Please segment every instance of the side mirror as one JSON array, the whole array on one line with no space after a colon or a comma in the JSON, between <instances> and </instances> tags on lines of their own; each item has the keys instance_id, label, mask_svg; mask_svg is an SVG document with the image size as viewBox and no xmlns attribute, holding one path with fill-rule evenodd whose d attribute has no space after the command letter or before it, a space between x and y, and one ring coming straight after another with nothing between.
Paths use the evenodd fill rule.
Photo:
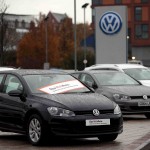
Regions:
<instances>
[{"instance_id":1,"label":"side mirror","mask_svg":"<svg viewBox=\"0 0 150 150\"><path fill-rule=\"evenodd\" d=\"M8 95L14 97L18 97L22 100L21 101L25 102L26 100L26 94L19 90L13 90L9 92L8 91Z\"/></svg>"},{"instance_id":2,"label":"side mirror","mask_svg":"<svg viewBox=\"0 0 150 150\"><path fill-rule=\"evenodd\" d=\"M13 90L9 92L8 93L9 96L17 97L21 97L22 95L22 91L18 90Z\"/></svg>"}]
</instances>

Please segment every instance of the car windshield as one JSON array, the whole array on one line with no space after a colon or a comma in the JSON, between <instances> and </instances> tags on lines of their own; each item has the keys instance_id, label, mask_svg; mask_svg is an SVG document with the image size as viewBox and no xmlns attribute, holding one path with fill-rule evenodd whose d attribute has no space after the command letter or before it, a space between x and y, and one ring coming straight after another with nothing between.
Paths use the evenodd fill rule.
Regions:
<instances>
[{"instance_id":1,"label":"car windshield","mask_svg":"<svg viewBox=\"0 0 150 150\"><path fill-rule=\"evenodd\" d=\"M41 74L43 75L25 75L23 76L29 87L32 93L44 93L51 94L68 93L72 93L85 92L89 92L91 91L80 82L70 75L61 74L57 74L45 75Z\"/></svg>"},{"instance_id":2,"label":"car windshield","mask_svg":"<svg viewBox=\"0 0 150 150\"><path fill-rule=\"evenodd\" d=\"M139 83L135 80L129 76L124 73L118 72L104 72L100 73L96 73L94 74L98 81L100 85L108 86L112 86L127 85L139 85Z\"/></svg>"},{"instance_id":3,"label":"car windshield","mask_svg":"<svg viewBox=\"0 0 150 150\"><path fill-rule=\"evenodd\" d=\"M150 80L150 70L146 68L133 68L131 69L124 69L124 72L137 80Z\"/></svg>"}]
</instances>

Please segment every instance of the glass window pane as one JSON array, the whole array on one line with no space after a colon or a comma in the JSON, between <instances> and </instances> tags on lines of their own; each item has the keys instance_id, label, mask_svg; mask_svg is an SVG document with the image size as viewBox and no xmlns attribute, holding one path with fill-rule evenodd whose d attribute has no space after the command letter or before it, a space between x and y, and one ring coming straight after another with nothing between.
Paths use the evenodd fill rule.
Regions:
<instances>
[{"instance_id":1,"label":"glass window pane","mask_svg":"<svg viewBox=\"0 0 150 150\"><path fill-rule=\"evenodd\" d=\"M0 83L1 85L4 75L5 74L1 74L0 77Z\"/></svg>"},{"instance_id":2,"label":"glass window pane","mask_svg":"<svg viewBox=\"0 0 150 150\"><path fill-rule=\"evenodd\" d=\"M136 29L136 35L141 35L141 25L136 25L135 31Z\"/></svg>"},{"instance_id":3,"label":"glass window pane","mask_svg":"<svg viewBox=\"0 0 150 150\"><path fill-rule=\"evenodd\" d=\"M148 3L149 0L141 0L141 3Z\"/></svg>"},{"instance_id":4,"label":"glass window pane","mask_svg":"<svg viewBox=\"0 0 150 150\"><path fill-rule=\"evenodd\" d=\"M122 4L122 0L115 0L115 4Z\"/></svg>"},{"instance_id":5,"label":"glass window pane","mask_svg":"<svg viewBox=\"0 0 150 150\"><path fill-rule=\"evenodd\" d=\"M135 20L139 21L140 20L142 19L142 8L140 7L136 7L135 10Z\"/></svg>"},{"instance_id":6,"label":"glass window pane","mask_svg":"<svg viewBox=\"0 0 150 150\"><path fill-rule=\"evenodd\" d=\"M142 28L143 31L148 31L148 25L143 25Z\"/></svg>"},{"instance_id":7,"label":"glass window pane","mask_svg":"<svg viewBox=\"0 0 150 150\"><path fill-rule=\"evenodd\" d=\"M135 30L135 32L136 38L141 39L148 39L149 37L149 31L148 33L149 29L149 28L147 24L143 24L145 25L136 25Z\"/></svg>"},{"instance_id":8,"label":"glass window pane","mask_svg":"<svg viewBox=\"0 0 150 150\"><path fill-rule=\"evenodd\" d=\"M102 4L102 0L92 0L92 5L97 5Z\"/></svg>"},{"instance_id":9,"label":"glass window pane","mask_svg":"<svg viewBox=\"0 0 150 150\"><path fill-rule=\"evenodd\" d=\"M142 32L142 39L148 39L149 38L149 34L144 32L143 34Z\"/></svg>"},{"instance_id":10,"label":"glass window pane","mask_svg":"<svg viewBox=\"0 0 150 150\"><path fill-rule=\"evenodd\" d=\"M3 92L6 93L7 93L13 90L18 90L22 91L23 89L23 87L20 81L16 76L12 75L8 75L5 82L4 87L4 88Z\"/></svg>"}]
</instances>

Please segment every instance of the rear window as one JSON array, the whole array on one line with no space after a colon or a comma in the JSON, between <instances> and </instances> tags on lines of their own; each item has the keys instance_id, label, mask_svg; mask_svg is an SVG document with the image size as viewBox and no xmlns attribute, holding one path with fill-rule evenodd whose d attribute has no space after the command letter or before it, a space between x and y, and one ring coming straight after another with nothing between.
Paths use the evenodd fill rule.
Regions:
<instances>
[{"instance_id":1,"label":"rear window","mask_svg":"<svg viewBox=\"0 0 150 150\"><path fill-rule=\"evenodd\" d=\"M146 68L132 68L130 69L124 69L124 72L130 76L136 79L137 80L150 80L150 70Z\"/></svg>"}]
</instances>

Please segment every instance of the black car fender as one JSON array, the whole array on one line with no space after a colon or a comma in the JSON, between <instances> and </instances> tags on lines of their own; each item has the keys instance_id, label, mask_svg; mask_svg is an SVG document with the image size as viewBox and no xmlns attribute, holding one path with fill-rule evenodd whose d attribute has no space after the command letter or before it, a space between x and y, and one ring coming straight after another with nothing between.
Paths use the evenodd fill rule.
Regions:
<instances>
[{"instance_id":1,"label":"black car fender","mask_svg":"<svg viewBox=\"0 0 150 150\"><path fill-rule=\"evenodd\" d=\"M24 126L26 129L26 126L31 115L32 116L34 114L39 115L41 118L45 123L48 122L48 118L50 118L50 115L47 110L47 106L39 103L34 103L31 105L29 105L29 107L27 111L26 112L24 119Z\"/></svg>"}]
</instances>

